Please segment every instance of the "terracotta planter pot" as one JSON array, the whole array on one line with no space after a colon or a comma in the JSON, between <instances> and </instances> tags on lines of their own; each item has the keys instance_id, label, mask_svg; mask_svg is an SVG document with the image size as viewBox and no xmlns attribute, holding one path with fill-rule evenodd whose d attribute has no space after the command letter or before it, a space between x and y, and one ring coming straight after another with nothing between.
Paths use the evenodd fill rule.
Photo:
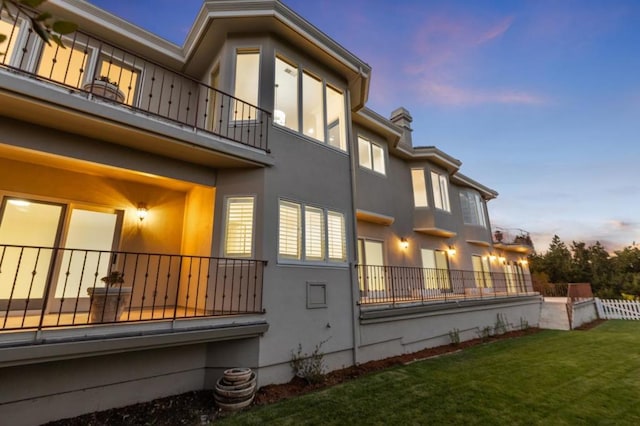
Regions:
<instances>
[{"instance_id":1,"label":"terracotta planter pot","mask_svg":"<svg viewBox=\"0 0 640 426\"><path fill-rule=\"evenodd\" d=\"M90 323L101 323L119 321L123 311L128 305L132 291L131 287L96 287L94 288L88 288L87 291L90 296L91 300L89 319Z\"/></svg>"}]
</instances>

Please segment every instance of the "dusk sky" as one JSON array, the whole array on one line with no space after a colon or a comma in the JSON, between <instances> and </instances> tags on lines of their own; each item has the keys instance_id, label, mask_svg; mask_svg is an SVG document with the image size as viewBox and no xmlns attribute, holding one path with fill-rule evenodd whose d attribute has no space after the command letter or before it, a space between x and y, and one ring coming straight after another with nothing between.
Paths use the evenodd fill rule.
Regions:
<instances>
[{"instance_id":1,"label":"dusk sky","mask_svg":"<svg viewBox=\"0 0 640 426\"><path fill-rule=\"evenodd\" d=\"M385 117L399 105L408 109L413 117L413 145L434 145L463 162L461 172L501 193L489 205L492 226L530 230L537 252L545 252L554 233L569 245L573 240L591 243L599 240L610 252L640 241L640 28L640 0L620 0L508 0L462 1L440 0L284 0L288 6L373 67L368 106ZM203 0L90 0L95 4L181 46L200 8Z\"/></svg>"}]
</instances>

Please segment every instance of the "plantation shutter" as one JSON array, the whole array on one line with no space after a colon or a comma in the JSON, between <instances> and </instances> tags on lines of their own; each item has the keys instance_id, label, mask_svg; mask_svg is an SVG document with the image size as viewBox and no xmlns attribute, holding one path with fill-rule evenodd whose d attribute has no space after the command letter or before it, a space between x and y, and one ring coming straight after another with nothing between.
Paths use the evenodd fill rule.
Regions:
<instances>
[{"instance_id":1,"label":"plantation shutter","mask_svg":"<svg viewBox=\"0 0 640 426\"><path fill-rule=\"evenodd\" d=\"M323 212L321 209L310 207L305 207L305 258L308 260L324 260L324 217Z\"/></svg>"},{"instance_id":2,"label":"plantation shutter","mask_svg":"<svg viewBox=\"0 0 640 426\"><path fill-rule=\"evenodd\" d=\"M279 211L279 253L280 257L292 259L300 259L300 250L301 210L300 205L293 203L281 201Z\"/></svg>"},{"instance_id":3,"label":"plantation shutter","mask_svg":"<svg viewBox=\"0 0 640 426\"><path fill-rule=\"evenodd\" d=\"M226 228L224 244L224 253L225 257L252 257L253 231L254 197L234 197L227 199L226 224Z\"/></svg>"},{"instance_id":4,"label":"plantation shutter","mask_svg":"<svg viewBox=\"0 0 640 426\"><path fill-rule=\"evenodd\" d=\"M344 216L339 213L329 211L327 219L328 247L328 254L329 260L336 261L346 261L346 242L345 235Z\"/></svg>"}]
</instances>

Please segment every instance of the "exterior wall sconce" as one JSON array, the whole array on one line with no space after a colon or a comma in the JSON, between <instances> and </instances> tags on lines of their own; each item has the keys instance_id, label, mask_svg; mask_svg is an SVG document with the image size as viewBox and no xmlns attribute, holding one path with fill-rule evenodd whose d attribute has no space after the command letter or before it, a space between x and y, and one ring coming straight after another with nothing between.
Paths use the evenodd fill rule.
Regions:
<instances>
[{"instance_id":1,"label":"exterior wall sconce","mask_svg":"<svg viewBox=\"0 0 640 426\"><path fill-rule=\"evenodd\" d=\"M455 256L456 252L456 250L454 246L452 245L451 244L447 250L447 254L450 256Z\"/></svg>"},{"instance_id":2,"label":"exterior wall sconce","mask_svg":"<svg viewBox=\"0 0 640 426\"><path fill-rule=\"evenodd\" d=\"M494 253L490 253L489 258L490 261L493 262L497 259L496 255Z\"/></svg>"},{"instance_id":3,"label":"exterior wall sconce","mask_svg":"<svg viewBox=\"0 0 640 426\"><path fill-rule=\"evenodd\" d=\"M137 208L137 213L136 213L138 218L141 222L147 217L148 213L148 209L146 203L142 202L139 202Z\"/></svg>"},{"instance_id":4,"label":"exterior wall sconce","mask_svg":"<svg viewBox=\"0 0 640 426\"><path fill-rule=\"evenodd\" d=\"M498 258L499 262L499 263L504 264L506 264L506 258L501 256Z\"/></svg>"},{"instance_id":5,"label":"exterior wall sconce","mask_svg":"<svg viewBox=\"0 0 640 426\"><path fill-rule=\"evenodd\" d=\"M528 260L523 258L523 259L520 260L520 263L524 266L528 265Z\"/></svg>"},{"instance_id":6,"label":"exterior wall sconce","mask_svg":"<svg viewBox=\"0 0 640 426\"><path fill-rule=\"evenodd\" d=\"M408 249L409 245L409 243L407 239L405 238L401 238L400 241L400 245L401 249L405 250Z\"/></svg>"}]
</instances>

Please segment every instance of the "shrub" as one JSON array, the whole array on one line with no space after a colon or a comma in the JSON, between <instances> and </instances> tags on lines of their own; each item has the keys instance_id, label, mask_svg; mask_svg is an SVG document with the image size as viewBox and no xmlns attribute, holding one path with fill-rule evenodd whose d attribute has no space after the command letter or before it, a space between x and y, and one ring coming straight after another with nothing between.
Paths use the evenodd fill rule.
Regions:
<instances>
[{"instance_id":1,"label":"shrub","mask_svg":"<svg viewBox=\"0 0 640 426\"><path fill-rule=\"evenodd\" d=\"M299 344L296 352L291 351L291 359L290 363L295 375L306 380L309 384L322 383L325 377L324 353L320 350L322 346L327 340L325 340L317 344L311 354L303 353L301 344Z\"/></svg>"}]
</instances>

